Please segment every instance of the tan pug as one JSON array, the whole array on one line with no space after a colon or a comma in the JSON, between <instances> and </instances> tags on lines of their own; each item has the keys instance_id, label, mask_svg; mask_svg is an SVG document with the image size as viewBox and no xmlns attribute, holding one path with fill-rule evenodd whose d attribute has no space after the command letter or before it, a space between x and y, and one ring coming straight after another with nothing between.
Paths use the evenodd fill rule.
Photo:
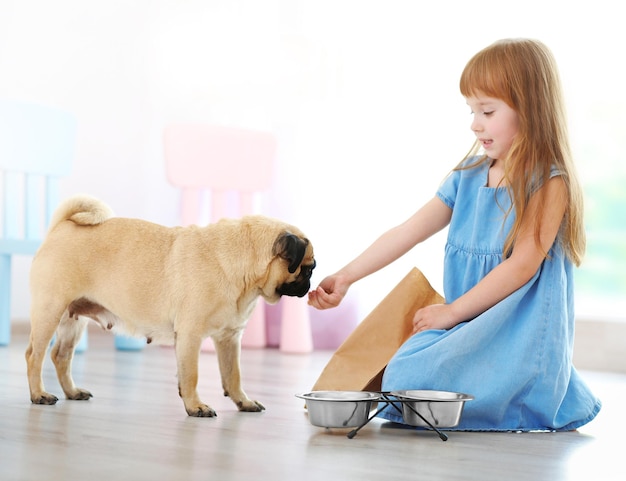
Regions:
<instances>
[{"instance_id":1,"label":"tan pug","mask_svg":"<svg viewBox=\"0 0 626 481\"><path fill-rule=\"evenodd\" d=\"M90 392L76 387L71 375L71 364L75 347L90 318L104 328L162 343L174 343L177 362L179 393L189 416L212 417L216 412L200 400L197 391L199 353L202 341L209 336L214 342L224 391L242 411L260 411L265 409L261 403L249 399L241 387L240 370L240 343L242 332L259 296L269 303L276 303L282 295L302 297L309 291L312 271L316 264L311 243L296 227L265 216L249 216L238 219L225 219L205 227L192 226L170 228L140 220L113 217L107 205L90 197L78 196L63 203L54 214L48 234L33 260L30 279L32 297L30 342L26 354L31 401L38 404L55 404L59 398L45 391L42 379L42 367L46 351L55 332L58 338L50 353L61 385L67 399L86 400L92 396Z\"/></svg>"}]
</instances>

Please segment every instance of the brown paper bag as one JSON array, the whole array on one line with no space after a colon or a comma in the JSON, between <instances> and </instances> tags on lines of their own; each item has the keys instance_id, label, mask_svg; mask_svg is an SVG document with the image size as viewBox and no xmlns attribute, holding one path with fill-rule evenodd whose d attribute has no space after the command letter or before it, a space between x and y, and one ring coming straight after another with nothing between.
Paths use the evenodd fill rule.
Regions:
<instances>
[{"instance_id":1,"label":"brown paper bag","mask_svg":"<svg viewBox=\"0 0 626 481\"><path fill-rule=\"evenodd\" d=\"M417 268L413 268L405 277L357 327L339 347L326 366L315 384L312 390L380 391L383 372L388 362L402 344L412 333L412 322L415 312L423 306L444 302L444 298L435 291L424 276Z\"/></svg>"}]
</instances>

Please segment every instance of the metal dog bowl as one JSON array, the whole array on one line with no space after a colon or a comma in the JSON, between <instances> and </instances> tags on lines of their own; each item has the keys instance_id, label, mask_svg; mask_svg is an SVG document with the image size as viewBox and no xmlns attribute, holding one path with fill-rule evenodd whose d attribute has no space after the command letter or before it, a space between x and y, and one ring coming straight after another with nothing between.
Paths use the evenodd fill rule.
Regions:
<instances>
[{"instance_id":1,"label":"metal dog bowl","mask_svg":"<svg viewBox=\"0 0 626 481\"><path fill-rule=\"evenodd\" d=\"M424 427L452 428L457 426L460 421L465 402L475 398L471 395L453 392L428 390L404 390L400 391L394 391L389 394L402 402L402 413L404 421L408 425Z\"/></svg>"},{"instance_id":2,"label":"metal dog bowl","mask_svg":"<svg viewBox=\"0 0 626 481\"><path fill-rule=\"evenodd\" d=\"M348 428L361 426L368 422L370 412L375 404L381 399L380 393L360 391L314 391L309 393L296 395L297 398L305 399L310 423L318 427L335 428Z\"/></svg>"}]
</instances>

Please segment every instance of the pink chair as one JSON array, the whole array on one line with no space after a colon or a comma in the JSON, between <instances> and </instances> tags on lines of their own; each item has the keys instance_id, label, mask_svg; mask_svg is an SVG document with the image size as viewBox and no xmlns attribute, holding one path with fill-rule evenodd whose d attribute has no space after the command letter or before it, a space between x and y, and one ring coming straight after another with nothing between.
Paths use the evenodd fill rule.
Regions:
<instances>
[{"instance_id":1,"label":"pink chair","mask_svg":"<svg viewBox=\"0 0 626 481\"><path fill-rule=\"evenodd\" d=\"M0 346L9 344L10 334L11 267L12 257L16 255L31 256L35 254L43 238L52 214L59 201L59 180L71 172L75 146L77 123L72 114L51 107L30 103L11 101L0 101L0 177L2 181L0 201L2 209L2 228L0 232ZM76 350L83 351L87 348L86 330Z\"/></svg>"},{"instance_id":2,"label":"pink chair","mask_svg":"<svg viewBox=\"0 0 626 481\"><path fill-rule=\"evenodd\" d=\"M270 133L244 129L202 124L174 124L166 127L164 134L164 144L167 179L172 185L181 189L180 216L182 225L200 224L204 206L208 200L209 221L213 222L223 217L256 213L255 201L259 194L270 189L274 170L274 161L277 147L275 137ZM242 347L266 347L265 302L259 301L245 329L242 340ZM214 349L211 339L207 339L203 344L203 351Z\"/></svg>"}]
</instances>

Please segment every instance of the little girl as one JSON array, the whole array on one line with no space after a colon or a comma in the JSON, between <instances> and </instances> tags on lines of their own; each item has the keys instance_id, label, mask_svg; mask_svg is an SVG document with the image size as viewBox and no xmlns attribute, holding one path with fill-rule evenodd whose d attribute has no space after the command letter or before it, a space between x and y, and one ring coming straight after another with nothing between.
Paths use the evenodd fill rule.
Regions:
<instances>
[{"instance_id":1,"label":"little girl","mask_svg":"<svg viewBox=\"0 0 626 481\"><path fill-rule=\"evenodd\" d=\"M461 76L460 89L474 116L470 127L477 137L472 151L445 179L435 196L406 221L384 233L361 254L309 293L309 303L320 309L338 306L351 284L393 262L416 245L449 225L444 264L444 291L446 302L419 309L413 319L414 335L403 344L385 369L382 390L427 389L460 392L473 395L475 399L466 403L458 430L524 431L537 430L573 430L595 418L602 404L589 390L571 363L574 336L573 265L579 266L585 249L582 196L571 157L558 72L551 52L541 42L525 39L500 40L476 54L467 64ZM388 408L380 416L395 422L404 422L398 412Z\"/></svg>"}]
</instances>

